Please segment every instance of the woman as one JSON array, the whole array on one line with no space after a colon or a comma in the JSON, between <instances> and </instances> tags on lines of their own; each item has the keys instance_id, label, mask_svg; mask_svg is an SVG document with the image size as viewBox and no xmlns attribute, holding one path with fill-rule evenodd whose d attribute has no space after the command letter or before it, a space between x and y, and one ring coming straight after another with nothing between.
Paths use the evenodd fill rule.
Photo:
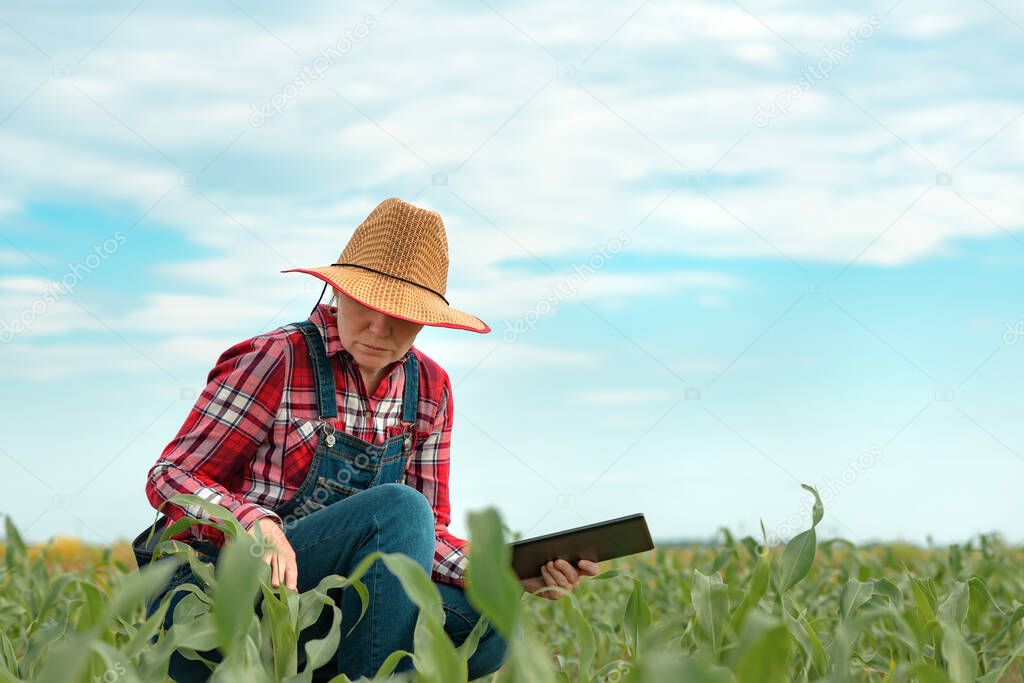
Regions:
<instances>
[{"instance_id":1,"label":"woman","mask_svg":"<svg viewBox=\"0 0 1024 683\"><path fill-rule=\"evenodd\" d=\"M449 306L445 297L448 266L447 241L441 215L393 197L382 201L358 227L336 263L326 267L288 270L311 274L333 287L332 305L318 303L308 318L236 344L223 353L207 379L207 385L183 425L149 473L145 492L156 508L176 494L190 493L226 507L254 537L258 528L273 545L263 557L271 566L271 583L304 593L329 574L347 574L372 551L401 552L416 560L433 579L443 600L447 632L459 646L479 618L463 593L468 542L451 535L448 493L449 447L454 410L450 379L445 371L412 344L424 324L487 334L491 329L478 318ZM341 639L333 669L316 673L373 676L389 653L397 649L411 650L417 609L382 562L375 562L365 577L371 608L351 635ZM542 578L524 581L524 589L555 600L564 593L541 590L554 585L572 590L583 575L597 575L598 565L583 560L577 568L563 561L542 568ZM471 679L500 668L507 645L489 625L468 665ZM215 562L224 535L207 525L194 525L175 537L194 546L204 561ZM207 679L207 666L175 653L169 674L178 681ZM357 593L345 589L334 596L342 611L342 634L347 633L360 607ZM150 603L151 615L168 590L194 578L186 563ZM186 514L205 519L201 508L165 506L170 523ZM299 641L322 636L331 615L325 611L321 618ZM163 626L171 627L173 603ZM412 667L407 657L397 670Z\"/></svg>"}]
</instances>

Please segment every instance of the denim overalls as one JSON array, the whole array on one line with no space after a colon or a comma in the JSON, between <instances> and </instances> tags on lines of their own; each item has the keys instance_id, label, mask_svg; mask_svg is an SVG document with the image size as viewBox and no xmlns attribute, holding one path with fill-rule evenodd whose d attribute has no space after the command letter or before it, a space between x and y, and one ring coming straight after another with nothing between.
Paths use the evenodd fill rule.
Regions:
<instances>
[{"instance_id":1,"label":"denim overalls","mask_svg":"<svg viewBox=\"0 0 1024 683\"><path fill-rule=\"evenodd\" d=\"M401 431L389 437L380 445L375 445L344 432L338 432L326 420L337 416L337 408L334 378L322 338L314 323L305 321L295 324L304 335L313 365L317 388L317 402L320 436L307 476L294 496L277 511L286 526L303 516L377 484L403 481L408 458L413 446L418 399L419 372L416 354L409 353L405 363L405 383L402 401Z\"/></svg>"},{"instance_id":2,"label":"denim overalls","mask_svg":"<svg viewBox=\"0 0 1024 683\"><path fill-rule=\"evenodd\" d=\"M402 400L402 417L400 430L388 429L396 432L378 446L344 432L339 432L325 420L338 416L334 377L322 337L314 323L306 320L293 324L304 336L313 368L317 390L317 409L321 434L307 475L294 496L275 510L282 520L286 529L306 515L375 485L390 482L402 482L408 458L414 444L419 381L418 362L415 354L409 353L404 365L406 378ZM154 612L163 596L181 584L196 580L187 561L177 569L163 589L155 595L147 605L147 618ZM194 548L200 561L215 564L221 549L205 541L189 540L188 544ZM163 527L160 523L147 548L142 547L142 539L149 531L148 527L136 540L136 556L140 567L146 563ZM184 597L183 593L175 596L175 602Z\"/></svg>"}]
</instances>

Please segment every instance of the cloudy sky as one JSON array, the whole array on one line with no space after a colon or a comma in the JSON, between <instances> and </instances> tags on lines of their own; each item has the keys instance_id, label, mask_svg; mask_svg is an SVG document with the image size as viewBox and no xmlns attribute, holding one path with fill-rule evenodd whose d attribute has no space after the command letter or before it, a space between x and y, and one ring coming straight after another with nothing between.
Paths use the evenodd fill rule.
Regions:
<instances>
[{"instance_id":1,"label":"cloudy sky","mask_svg":"<svg viewBox=\"0 0 1024 683\"><path fill-rule=\"evenodd\" d=\"M1023 332L1024 10L1006 0L813 3L781 0L608 3L465 3L455 6L400 0L364 3L133 2L4 4L0 12L0 336L2 507L33 541L63 532L101 543L130 537L154 518L144 493L145 475L183 421L217 356L233 343L307 316L321 289L307 277L279 270L332 263L355 227L380 200L394 195L443 214L452 256L447 299L491 324L491 335L425 328L416 345L446 368L455 382L452 487L455 532L465 532L465 512L494 504L511 527L529 536L642 510L657 539L708 538L720 527L786 537L809 524L803 482L819 487L827 503L822 532L860 542L879 539L958 541L987 530L1024 540L1020 493L1024 473Z\"/></svg>"}]
</instances>

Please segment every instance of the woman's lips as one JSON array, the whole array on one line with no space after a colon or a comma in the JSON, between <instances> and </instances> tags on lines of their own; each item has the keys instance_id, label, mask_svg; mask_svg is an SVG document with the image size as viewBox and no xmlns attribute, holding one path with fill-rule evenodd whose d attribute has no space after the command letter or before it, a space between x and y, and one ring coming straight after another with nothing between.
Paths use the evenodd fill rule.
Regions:
<instances>
[{"instance_id":1,"label":"woman's lips","mask_svg":"<svg viewBox=\"0 0 1024 683\"><path fill-rule=\"evenodd\" d=\"M361 343L363 346L371 351L375 352L380 353L386 352L387 350L379 347L375 347L364 343Z\"/></svg>"}]
</instances>

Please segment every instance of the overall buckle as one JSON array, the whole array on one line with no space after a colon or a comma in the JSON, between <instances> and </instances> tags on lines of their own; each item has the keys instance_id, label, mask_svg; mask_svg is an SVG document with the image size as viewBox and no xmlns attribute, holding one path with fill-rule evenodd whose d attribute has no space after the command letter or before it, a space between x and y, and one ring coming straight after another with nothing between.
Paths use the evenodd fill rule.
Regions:
<instances>
[{"instance_id":1,"label":"overall buckle","mask_svg":"<svg viewBox=\"0 0 1024 683\"><path fill-rule=\"evenodd\" d=\"M324 434L325 442L328 447L333 447L336 441L336 437L334 435L336 430L335 426L331 424L322 416L318 416Z\"/></svg>"}]
</instances>

